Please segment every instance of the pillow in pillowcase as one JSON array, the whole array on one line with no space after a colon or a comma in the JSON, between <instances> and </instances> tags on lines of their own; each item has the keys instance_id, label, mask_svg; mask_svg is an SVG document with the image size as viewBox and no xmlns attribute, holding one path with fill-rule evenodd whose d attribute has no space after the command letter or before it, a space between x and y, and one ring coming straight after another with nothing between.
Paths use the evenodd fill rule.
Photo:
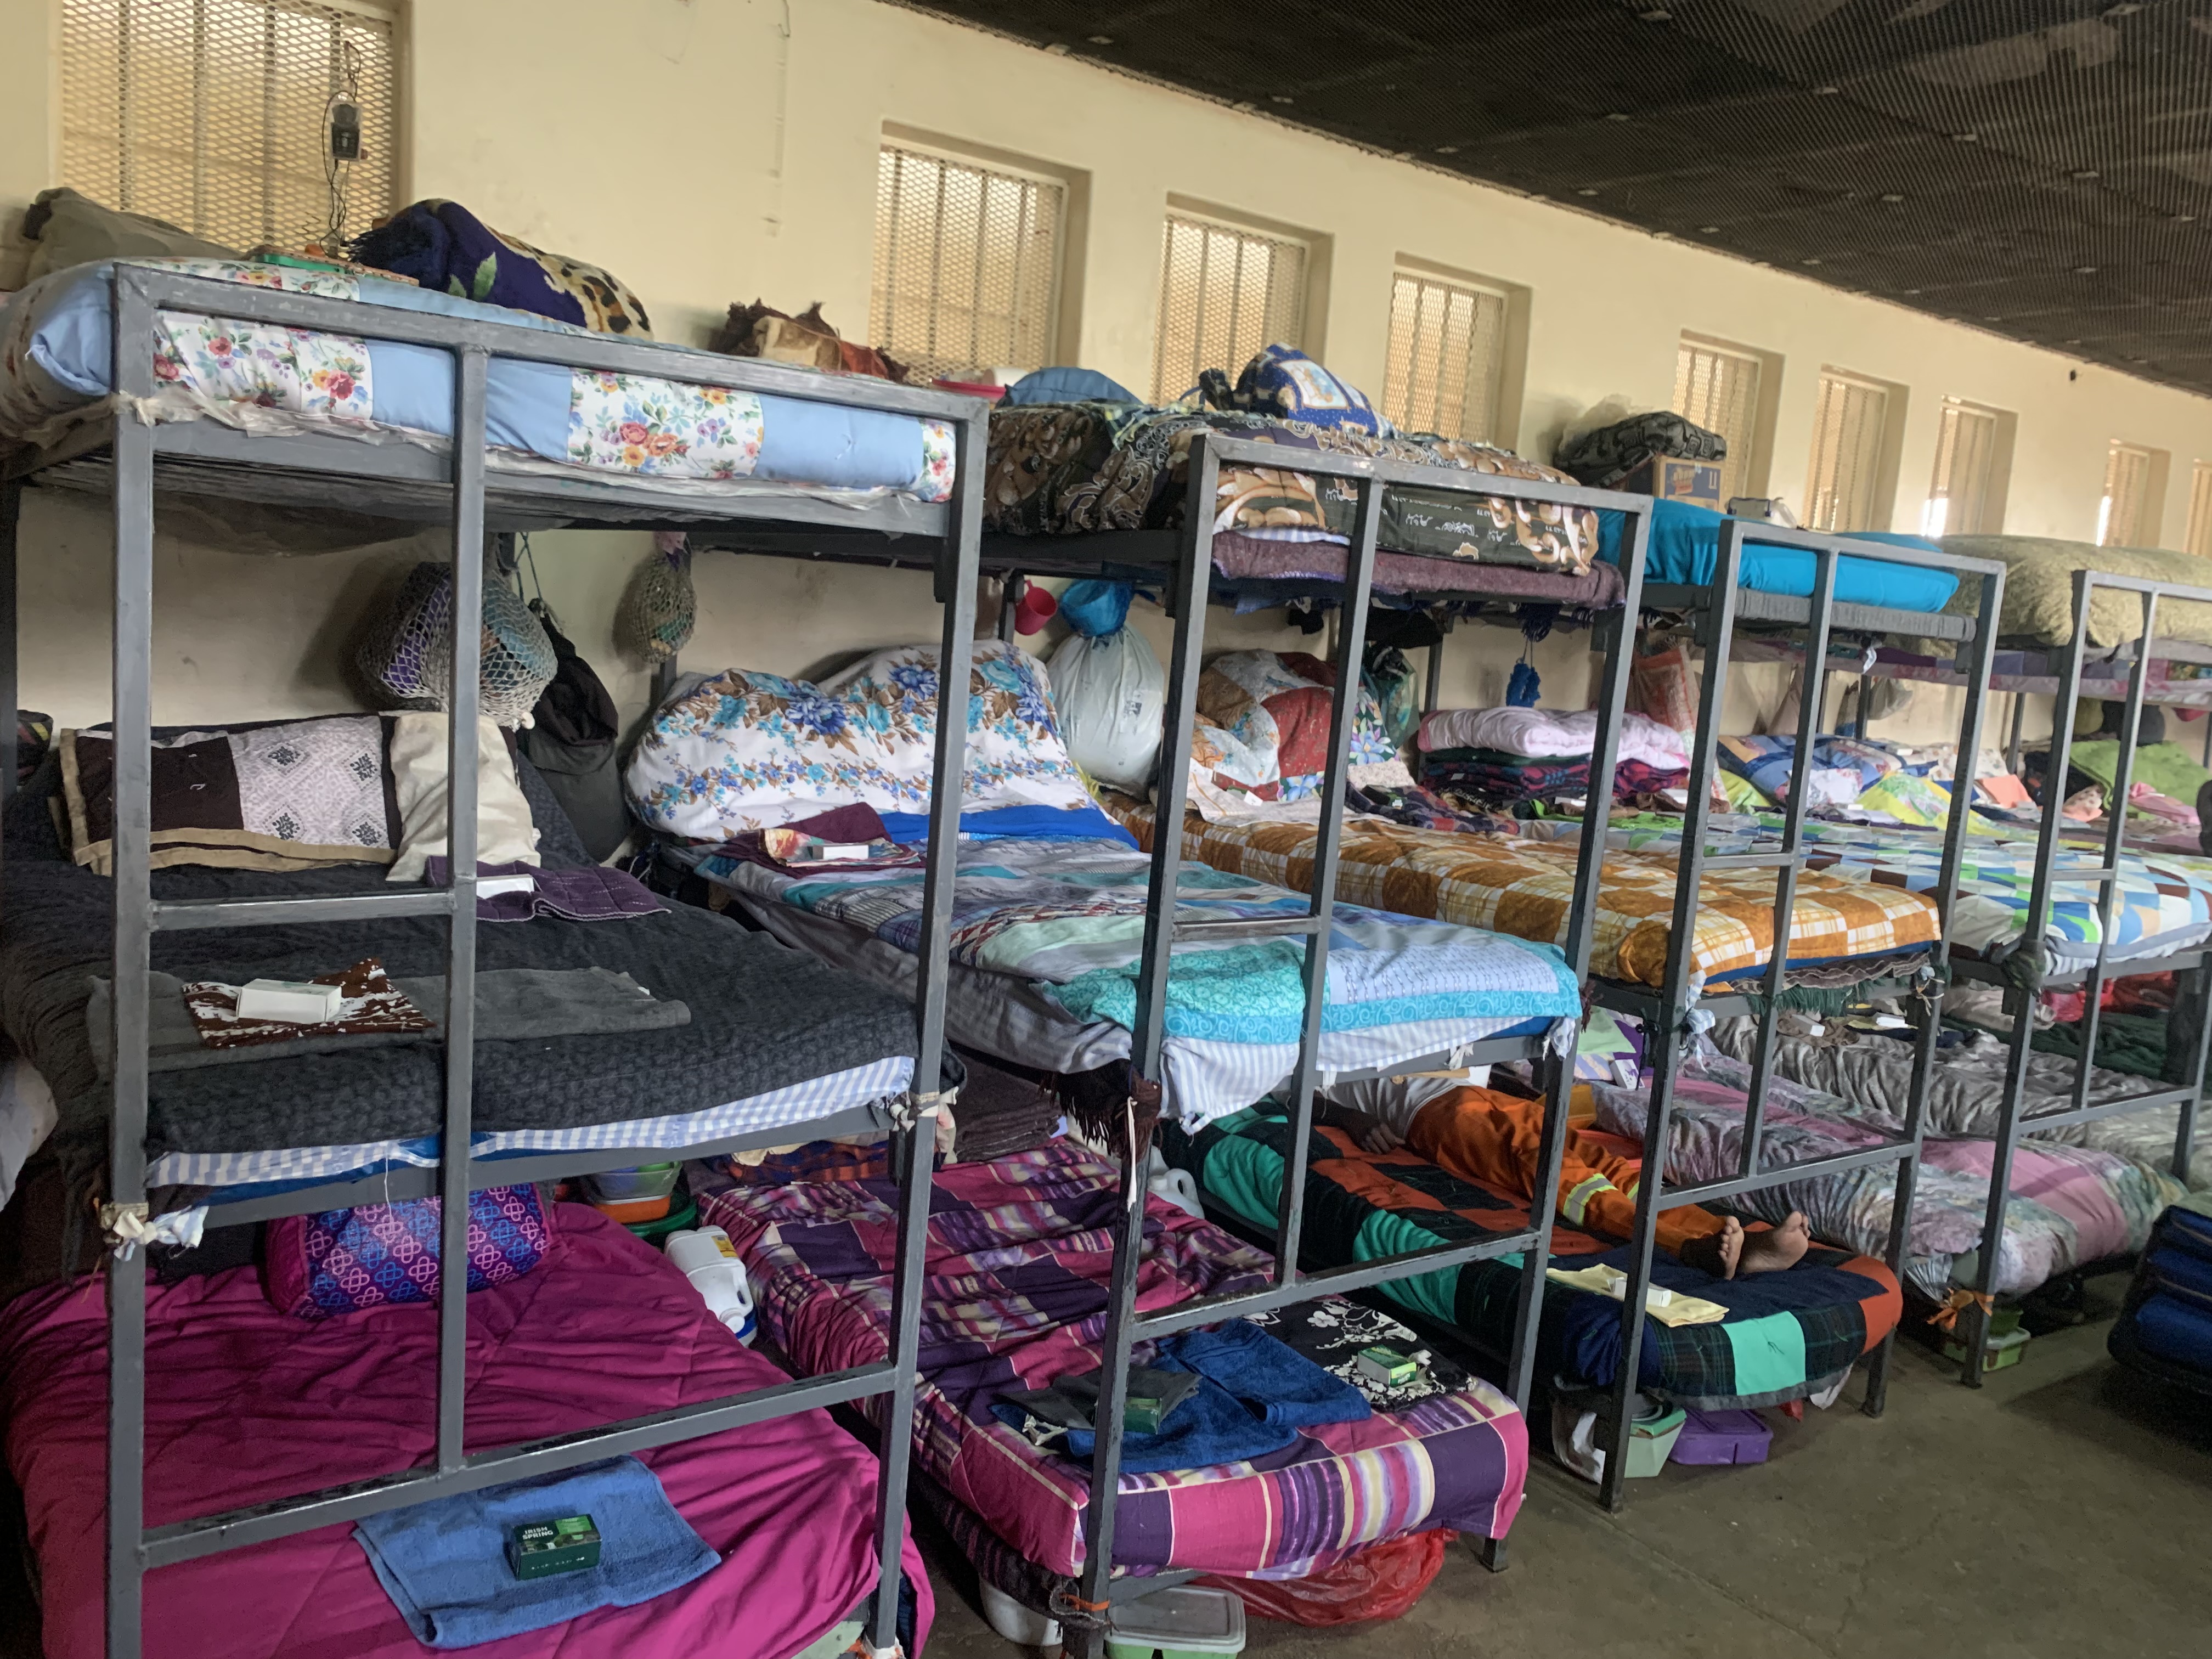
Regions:
<instances>
[{"instance_id":1,"label":"pillow in pillowcase","mask_svg":"<svg viewBox=\"0 0 2212 1659\"><path fill-rule=\"evenodd\" d=\"M388 756L401 833L388 880L421 880L429 857L446 855L448 824L447 720L443 713L405 713L392 716ZM502 730L489 719L478 720L478 864L539 863L538 836Z\"/></svg>"},{"instance_id":2,"label":"pillow in pillowcase","mask_svg":"<svg viewBox=\"0 0 2212 1659\"><path fill-rule=\"evenodd\" d=\"M430 1198L284 1218L269 1224L265 1290L274 1307L300 1318L326 1318L382 1305L437 1301L441 1200ZM550 1249L553 1236L552 1212L533 1186L484 1188L471 1194L468 1230L468 1288L471 1293L519 1277L540 1264Z\"/></svg>"}]
</instances>

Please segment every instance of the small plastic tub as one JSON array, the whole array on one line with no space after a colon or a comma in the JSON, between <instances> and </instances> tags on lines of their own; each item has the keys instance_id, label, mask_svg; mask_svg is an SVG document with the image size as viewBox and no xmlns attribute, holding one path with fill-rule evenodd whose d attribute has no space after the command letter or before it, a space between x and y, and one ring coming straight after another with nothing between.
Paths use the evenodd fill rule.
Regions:
<instances>
[{"instance_id":1,"label":"small plastic tub","mask_svg":"<svg viewBox=\"0 0 2212 1659\"><path fill-rule=\"evenodd\" d=\"M1247 1642L1244 1607L1238 1598L1226 1590L1186 1585L1163 1589L1114 1607L1105 1646L1110 1659L1200 1659L1204 1656L1241 1654Z\"/></svg>"},{"instance_id":2,"label":"small plastic tub","mask_svg":"<svg viewBox=\"0 0 2212 1659\"><path fill-rule=\"evenodd\" d=\"M672 1197L664 1195L623 1200L594 1200L594 1206L612 1219L626 1226L630 1226L659 1221L667 1217L672 1207Z\"/></svg>"},{"instance_id":3,"label":"small plastic tub","mask_svg":"<svg viewBox=\"0 0 2212 1659\"><path fill-rule=\"evenodd\" d=\"M1692 1410L1672 1449L1669 1461L1678 1464L1698 1466L1735 1465L1761 1463L1767 1460L1771 1437L1771 1429L1756 1410L1739 1409Z\"/></svg>"},{"instance_id":4,"label":"small plastic tub","mask_svg":"<svg viewBox=\"0 0 2212 1659\"><path fill-rule=\"evenodd\" d=\"M1062 1633L1059 1622L1030 1609L985 1579L979 1579L982 1607L988 1625L1003 1638L1021 1646L1042 1649L1059 1649L1062 1644Z\"/></svg>"},{"instance_id":5,"label":"small plastic tub","mask_svg":"<svg viewBox=\"0 0 2212 1659\"><path fill-rule=\"evenodd\" d=\"M593 1200L603 1204L667 1197L673 1190L682 1166L673 1162L597 1172L585 1176L585 1183Z\"/></svg>"}]
</instances>

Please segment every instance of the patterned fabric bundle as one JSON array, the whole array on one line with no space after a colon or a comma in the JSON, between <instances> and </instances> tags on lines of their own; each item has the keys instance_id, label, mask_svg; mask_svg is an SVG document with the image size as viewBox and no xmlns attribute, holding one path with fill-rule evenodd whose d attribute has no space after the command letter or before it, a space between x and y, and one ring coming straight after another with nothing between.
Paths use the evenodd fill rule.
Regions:
<instances>
[{"instance_id":1,"label":"patterned fabric bundle","mask_svg":"<svg viewBox=\"0 0 2212 1659\"><path fill-rule=\"evenodd\" d=\"M1653 1263L1654 1283L1721 1304L1729 1312L1720 1322L1669 1327L1646 1318L1638 1387L1689 1407L1759 1406L1804 1396L1844 1372L1893 1328L1900 1308L1896 1283L1879 1261L1817 1248L1793 1269L1721 1281L1660 1255ZM1304 1248L1316 1266L1346 1265L1522 1231L1529 1224L1526 1196L1462 1177L1407 1151L1368 1154L1344 1130L1316 1128L1310 1149ZM1283 1185L1291 1127L1284 1118L1253 1109L1169 1146L1170 1158L1195 1176L1208 1195L1250 1225L1272 1226ZM1391 1282L1381 1292L1412 1312L1464 1331L1477 1346L1498 1354L1510 1347L1519 1287L1518 1267L1501 1258ZM1610 1297L1552 1284L1545 1293L1539 1364L1597 1386L1611 1382L1620 1368L1620 1304ZM1632 1253L1560 1224L1553 1231L1552 1261L1571 1270L1601 1264L1625 1267Z\"/></svg>"},{"instance_id":2,"label":"patterned fabric bundle","mask_svg":"<svg viewBox=\"0 0 2212 1659\"><path fill-rule=\"evenodd\" d=\"M343 1000L339 1014L326 1021L308 1023L245 1019L237 1012L240 987L212 981L189 981L182 988L185 1004L204 1046L216 1048L257 1046L308 1037L418 1032L430 1030L430 1023L408 997L392 984L380 960L367 957L344 970L316 976L310 983L339 987Z\"/></svg>"},{"instance_id":3,"label":"patterned fabric bundle","mask_svg":"<svg viewBox=\"0 0 2212 1659\"><path fill-rule=\"evenodd\" d=\"M1115 1205L1115 1170L1082 1149L1062 1143L985 1163L951 1165L939 1175L932 1218L915 1438L917 1468L1024 1559L1063 1577L1079 1571L1087 1474L998 1422L989 1407L1005 1389L1037 1387L1097 1366L1112 1256L1106 1245ZM1440 1372L1458 1388L1382 1401L1367 1422L1316 1425L1263 1468L1243 1462L1123 1478L1117 1513L1116 1567L1301 1575L1376 1540L1437 1526L1503 1537L1518 1506L1525 1470L1525 1425L1501 1394L1452 1368ZM896 1188L872 1181L735 1188L706 1200L703 1218L726 1229L744 1261L764 1326L805 1376L881 1362L888 1342ZM1267 1259L1206 1223L1153 1199L1143 1224L1146 1266L1139 1304L1148 1311L1262 1285ZM1269 1328L1341 1376L1352 1357L1300 1339L1287 1319Z\"/></svg>"},{"instance_id":4,"label":"patterned fabric bundle","mask_svg":"<svg viewBox=\"0 0 2212 1659\"><path fill-rule=\"evenodd\" d=\"M1751 781L1766 798L1778 802L1788 799L1796 763L1796 738L1793 736L1723 736L1718 739L1718 757L1723 766ZM1845 799L1832 804L1849 805L1869 787L1899 772L1903 764L1896 756L1879 745L1847 738L1825 736L1816 738L1814 749L1814 770L1841 773L1845 776L1837 781ZM1816 793L1813 803L1820 805L1820 796Z\"/></svg>"},{"instance_id":5,"label":"patterned fabric bundle","mask_svg":"<svg viewBox=\"0 0 2212 1659\"><path fill-rule=\"evenodd\" d=\"M354 241L350 253L360 264L407 276L427 289L533 313L598 331L649 340L652 330L644 307L627 287L602 269L562 255L549 253L486 226L467 209L451 201L430 198L405 207Z\"/></svg>"},{"instance_id":6,"label":"patterned fabric bundle","mask_svg":"<svg viewBox=\"0 0 2212 1659\"><path fill-rule=\"evenodd\" d=\"M267 1291L273 1306L301 1318L326 1318L383 1305L437 1301L441 1200L434 1198L285 1218L270 1224L267 1245ZM551 1214L532 1186L484 1188L471 1194L467 1236L469 1291L472 1292L520 1277L542 1262L554 1242Z\"/></svg>"},{"instance_id":7,"label":"patterned fabric bundle","mask_svg":"<svg viewBox=\"0 0 2212 1659\"><path fill-rule=\"evenodd\" d=\"M1205 403L1212 408L1258 413L1318 426L1387 436L1395 435L1391 422L1373 409L1365 395L1295 348L1273 343L1264 348L1247 363L1232 390L1224 371L1209 368L1200 374L1200 387Z\"/></svg>"},{"instance_id":8,"label":"patterned fabric bundle","mask_svg":"<svg viewBox=\"0 0 2212 1659\"><path fill-rule=\"evenodd\" d=\"M1208 664L1200 678L1191 769L1191 793L1203 805L1230 811L1246 801L1299 800L1317 795L1323 781L1335 681L1334 667L1305 653L1253 651L1228 653ZM1364 683L1357 696L1348 760L1355 767L1381 766L1398 760L1376 698Z\"/></svg>"},{"instance_id":9,"label":"patterned fabric bundle","mask_svg":"<svg viewBox=\"0 0 2212 1659\"><path fill-rule=\"evenodd\" d=\"M400 708L447 710L451 681L453 582L449 564L425 561L414 568L386 615L367 630L356 651L356 664L374 688ZM558 659L540 621L489 565L483 583L483 635L479 672L481 714L502 728L528 725L536 705L558 666Z\"/></svg>"}]
</instances>

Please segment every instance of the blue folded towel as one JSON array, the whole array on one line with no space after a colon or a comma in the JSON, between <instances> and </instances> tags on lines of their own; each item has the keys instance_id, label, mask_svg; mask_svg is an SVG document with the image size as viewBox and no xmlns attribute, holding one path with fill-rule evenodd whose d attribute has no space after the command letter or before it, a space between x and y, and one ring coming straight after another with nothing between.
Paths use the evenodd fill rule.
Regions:
<instances>
[{"instance_id":1,"label":"blue folded towel","mask_svg":"<svg viewBox=\"0 0 2212 1659\"><path fill-rule=\"evenodd\" d=\"M1191 1331L1167 1345L1155 1363L1163 1369L1194 1370L1218 1384L1264 1423L1291 1427L1367 1419L1372 1413L1365 1397L1355 1388L1247 1320L1234 1320L1209 1330Z\"/></svg>"},{"instance_id":2,"label":"blue folded towel","mask_svg":"<svg viewBox=\"0 0 2212 1659\"><path fill-rule=\"evenodd\" d=\"M465 1647L555 1625L604 1606L630 1607L695 1580L716 1566L720 1559L675 1510L653 1474L634 1457L623 1456L543 1477L430 1501L367 1517L355 1532L380 1582L418 1642L437 1648ZM509 1528L575 1515L590 1515L602 1537L600 1561L591 1569L526 1580L517 1578L504 1553Z\"/></svg>"}]
</instances>

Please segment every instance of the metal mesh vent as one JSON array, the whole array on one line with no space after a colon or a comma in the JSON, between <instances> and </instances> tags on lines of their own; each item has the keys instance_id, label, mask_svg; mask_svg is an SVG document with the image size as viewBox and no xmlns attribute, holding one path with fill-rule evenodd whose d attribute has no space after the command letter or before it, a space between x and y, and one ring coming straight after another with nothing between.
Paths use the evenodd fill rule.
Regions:
<instances>
[{"instance_id":1,"label":"metal mesh vent","mask_svg":"<svg viewBox=\"0 0 2212 1659\"><path fill-rule=\"evenodd\" d=\"M265 241L319 240L332 229L356 234L393 207L398 179L393 8L300 0L64 0L62 181L106 204L165 219L240 251ZM325 176L330 106L342 92L360 107L362 155L336 179L342 212L334 214L332 179Z\"/></svg>"},{"instance_id":2,"label":"metal mesh vent","mask_svg":"<svg viewBox=\"0 0 2212 1659\"><path fill-rule=\"evenodd\" d=\"M1881 385L1826 371L1820 377L1808 483L1807 527L1835 532L1877 528L1875 498L1887 409L1887 389Z\"/></svg>"},{"instance_id":3,"label":"metal mesh vent","mask_svg":"<svg viewBox=\"0 0 2212 1659\"><path fill-rule=\"evenodd\" d=\"M1941 409L1937 450L1931 491L1923 519L1923 535L1994 533L2001 520L1991 494L1999 423L1997 412L1948 398Z\"/></svg>"},{"instance_id":4,"label":"metal mesh vent","mask_svg":"<svg viewBox=\"0 0 2212 1659\"><path fill-rule=\"evenodd\" d=\"M1492 441L1498 428L1500 392L1504 376L1507 300L1501 293L1401 271L1395 276L1383 403L1384 413L1401 428L1481 441Z\"/></svg>"},{"instance_id":5,"label":"metal mesh vent","mask_svg":"<svg viewBox=\"0 0 2212 1659\"><path fill-rule=\"evenodd\" d=\"M872 343L927 377L978 381L999 368L1027 371L1043 366L1050 354L1055 325L1064 187L1060 183L887 145L880 151L872 317Z\"/></svg>"},{"instance_id":6,"label":"metal mesh vent","mask_svg":"<svg viewBox=\"0 0 2212 1659\"><path fill-rule=\"evenodd\" d=\"M2212 462L2198 461L2192 467L2191 500L2185 543L2186 550L2197 557L2212 559Z\"/></svg>"},{"instance_id":7,"label":"metal mesh vent","mask_svg":"<svg viewBox=\"0 0 2212 1659\"><path fill-rule=\"evenodd\" d=\"M1307 250L1303 243L1170 212L1165 221L1153 392L1155 401L1171 401L1195 385L1201 370L1221 368L1234 376L1259 349L1270 343L1300 344L1303 331Z\"/></svg>"},{"instance_id":8,"label":"metal mesh vent","mask_svg":"<svg viewBox=\"0 0 2212 1659\"><path fill-rule=\"evenodd\" d=\"M1677 378L1672 404L1673 411L1695 424L1723 436L1728 451L1721 465L1722 501L1747 492L1755 440L1761 363L1757 356L1685 338L1679 346Z\"/></svg>"},{"instance_id":9,"label":"metal mesh vent","mask_svg":"<svg viewBox=\"0 0 2212 1659\"><path fill-rule=\"evenodd\" d=\"M2148 448L2115 440L2110 446L2103 497L2100 507L2098 544L2125 547L2146 545L2145 519L2153 456Z\"/></svg>"}]
</instances>

